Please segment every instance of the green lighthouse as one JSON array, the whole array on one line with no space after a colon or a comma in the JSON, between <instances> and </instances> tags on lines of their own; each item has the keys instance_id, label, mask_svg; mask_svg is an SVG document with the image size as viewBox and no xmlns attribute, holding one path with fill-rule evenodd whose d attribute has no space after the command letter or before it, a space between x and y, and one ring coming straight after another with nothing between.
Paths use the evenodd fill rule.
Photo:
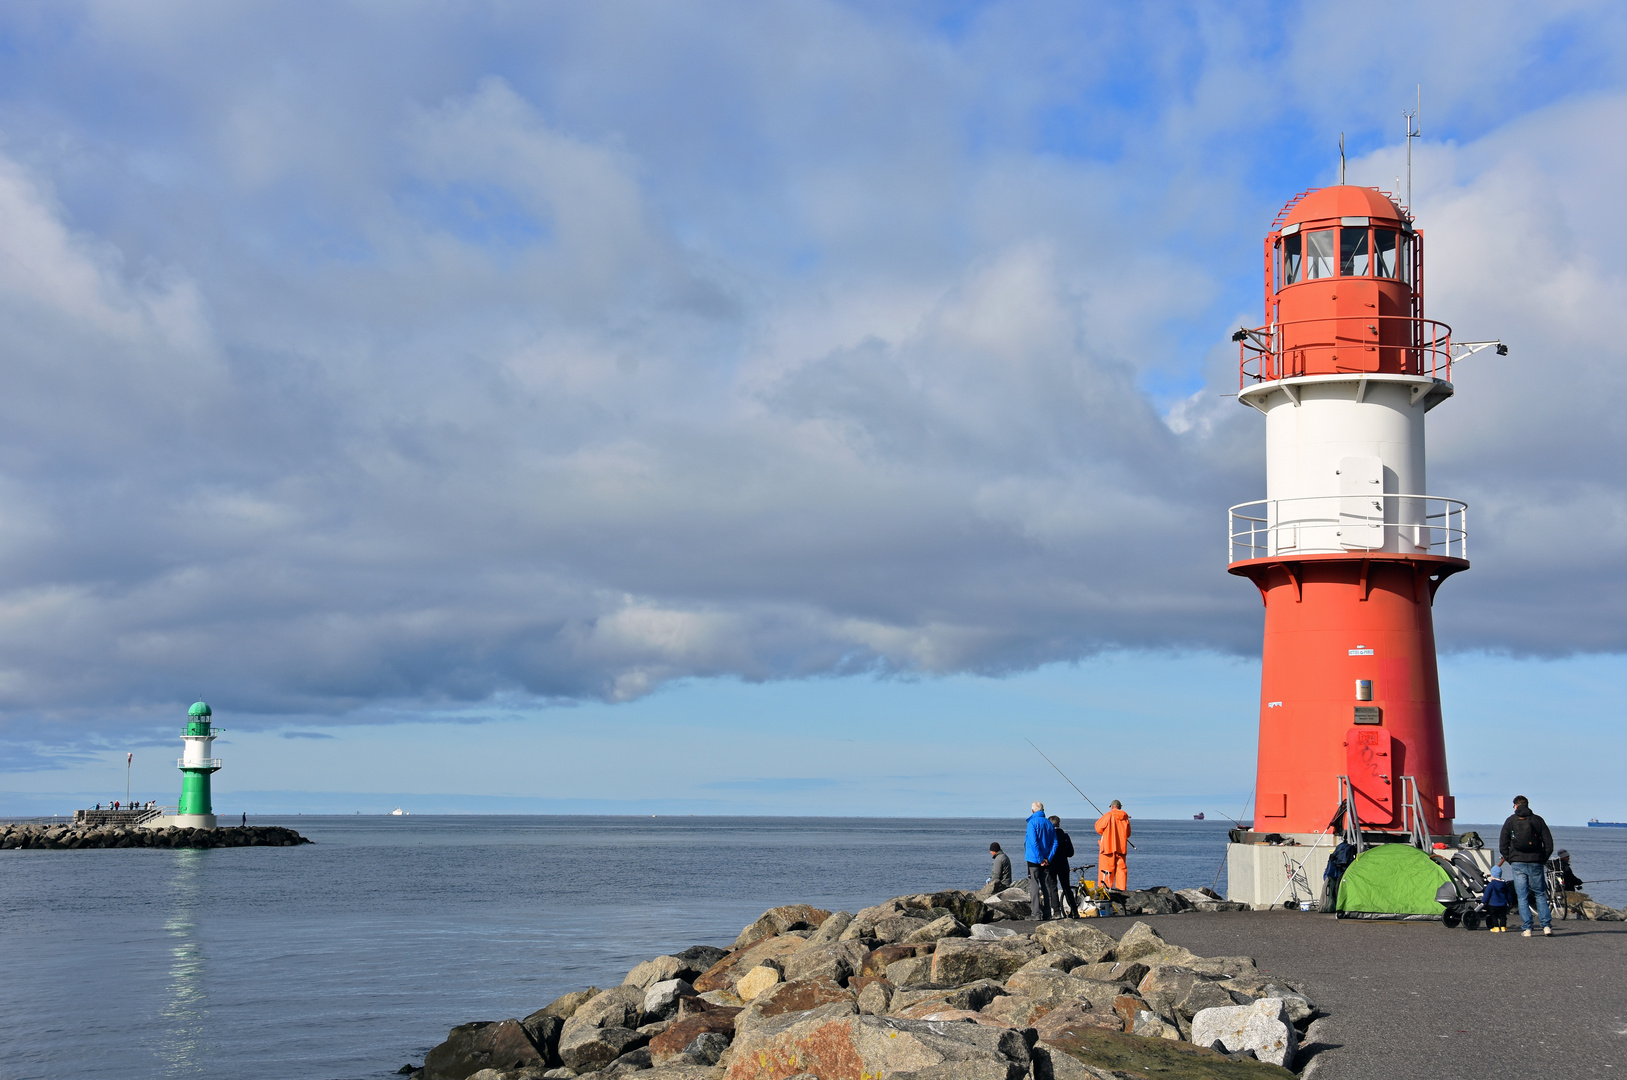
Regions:
<instances>
[{"instance_id":1,"label":"green lighthouse","mask_svg":"<svg viewBox=\"0 0 1627 1080\"><path fill-rule=\"evenodd\" d=\"M206 702L200 701L190 706L187 725L182 735L184 746L183 756L177 762L182 774L182 788L176 816L163 824L197 828L216 828L218 823L211 802L211 775L222 767L221 760L212 756L212 742L221 730L212 726L212 711Z\"/></svg>"}]
</instances>

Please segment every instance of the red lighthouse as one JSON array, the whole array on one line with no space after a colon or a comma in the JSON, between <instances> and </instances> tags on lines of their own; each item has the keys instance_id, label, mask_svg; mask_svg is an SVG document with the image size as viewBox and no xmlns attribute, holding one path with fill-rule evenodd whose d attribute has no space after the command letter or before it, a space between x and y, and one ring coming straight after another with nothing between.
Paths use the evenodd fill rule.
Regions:
<instances>
[{"instance_id":1,"label":"red lighthouse","mask_svg":"<svg viewBox=\"0 0 1627 1080\"><path fill-rule=\"evenodd\" d=\"M1267 498L1231 509L1229 572L1252 580L1265 605L1255 833L1322 834L1347 796L1365 829L1406 831L1420 838L1451 833L1455 808L1447 771L1432 613L1438 588L1451 575L1468 568L1465 503L1429 494L1425 464L1425 416L1453 395L1451 328L1423 317L1423 236L1392 198L1374 189L1341 185L1299 195L1278 216L1264 242L1265 325L1235 334L1240 343L1240 400L1267 417ZM1492 343L1457 345L1460 355Z\"/></svg>"}]
</instances>

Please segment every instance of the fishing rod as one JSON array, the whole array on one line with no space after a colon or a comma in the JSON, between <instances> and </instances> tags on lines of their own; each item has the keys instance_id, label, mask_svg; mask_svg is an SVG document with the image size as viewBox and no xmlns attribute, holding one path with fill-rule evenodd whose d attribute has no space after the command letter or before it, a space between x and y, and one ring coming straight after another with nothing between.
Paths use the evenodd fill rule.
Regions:
<instances>
[{"instance_id":1,"label":"fishing rod","mask_svg":"<svg viewBox=\"0 0 1627 1080\"><path fill-rule=\"evenodd\" d=\"M1026 740L1043 759L1047 761L1078 794L1100 814L1104 813L1060 768L1031 740ZM1127 840L1128 845L1132 850L1136 850L1136 844Z\"/></svg>"},{"instance_id":2,"label":"fishing rod","mask_svg":"<svg viewBox=\"0 0 1627 1080\"><path fill-rule=\"evenodd\" d=\"M1242 830L1241 816L1247 816L1249 807L1255 798L1253 790L1246 800L1239 818L1232 819L1227 815L1236 827ZM1221 873L1226 870L1229 859L1229 852L1223 854L1222 859L1210 887L1212 892L1218 885L1218 880Z\"/></svg>"}]
</instances>

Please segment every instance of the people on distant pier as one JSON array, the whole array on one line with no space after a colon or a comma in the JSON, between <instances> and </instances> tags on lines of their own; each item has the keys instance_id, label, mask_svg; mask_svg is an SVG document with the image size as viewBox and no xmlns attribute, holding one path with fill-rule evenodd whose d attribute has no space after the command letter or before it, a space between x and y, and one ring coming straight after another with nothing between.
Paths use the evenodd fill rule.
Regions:
<instances>
[{"instance_id":1,"label":"people on distant pier","mask_svg":"<svg viewBox=\"0 0 1627 1080\"><path fill-rule=\"evenodd\" d=\"M1553 838L1544 819L1533 813L1525 796L1519 795L1513 799L1514 813L1505 820L1500 833L1499 853L1513 868L1516 900L1522 923L1522 937L1532 937L1533 927L1530 906L1534 901L1543 936L1552 936L1551 913L1544 878L1545 865L1553 850Z\"/></svg>"},{"instance_id":2,"label":"people on distant pier","mask_svg":"<svg viewBox=\"0 0 1627 1080\"><path fill-rule=\"evenodd\" d=\"M1009 887L1012 883L1012 870L1009 856L1005 854L998 842L991 842L989 850L991 855L992 861L991 875L987 883L992 884L1000 888Z\"/></svg>"},{"instance_id":3,"label":"people on distant pier","mask_svg":"<svg viewBox=\"0 0 1627 1080\"><path fill-rule=\"evenodd\" d=\"M1058 898L1058 914L1078 918L1079 904L1070 881L1070 859L1076 853L1068 833L1062 828L1060 818L1053 814L1049 819L1057 835L1057 852L1048 869L1052 879L1052 890Z\"/></svg>"},{"instance_id":4,"label":"people on distant pier","mask_svg":"<svg viewBox=\"0 0 1627 1080\"><path fill-rule=\"evenodd\" d=\"M1055 896L1048 868L1056 853L1057 841L1055 831L1045 813L1043 802L1036 801L1031 804L1032 812L1027 822L1025 848L1031 909L1031 917L1035 920L1050 920L1053 911L1059 911L1059 904Z\"/></svg>"},{"instance_id":5,"label":"people on distant pier","mask_svg":"<svg viewBox=\"0 0 1627 1080\"><path fill-rule=\"evenodd\" d=\"M1115 799L1110 804L1110 809L1095 822L1095 830L1099 835L1099 860L1098 883L1102 888L1111 888L1123 891L1127 889L1127 857L1129 840L1132 831L1129 815L1123 810L1121 802Z\"/></svg>"}]
</instances>

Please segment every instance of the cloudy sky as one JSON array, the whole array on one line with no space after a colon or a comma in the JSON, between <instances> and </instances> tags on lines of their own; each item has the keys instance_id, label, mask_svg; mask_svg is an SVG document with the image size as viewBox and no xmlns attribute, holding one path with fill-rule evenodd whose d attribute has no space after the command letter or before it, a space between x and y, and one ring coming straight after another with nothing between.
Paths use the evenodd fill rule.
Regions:
<instances>
[{"instance_id":1,"label":"cloudy sky","mask_svg":"<svg viewBox=\"0 0 1627 1080\"><path fill-rule=\"evenodd\" d=\"M1452 580L1436 609L1455 785L1468 817L1500 815L1511 786L1548 795L1555 820L1624 815L1620 686L1627 668L1627 481L1622 476L1627 224L1617 205L1627 151L1627 10L1607 3L1348 5L746 2L736 4L68 3L0 7L0 813L53 812L122 791L125 751L136 751L135 787L172 801L178 717L205 696L224 725L221 809L488 809L984 814L1067 792L1024 743L1027 737L1152 816L1241 811L1252 784L1261 610L1253 588L1224 573L1225 507L1263 494L1263 422L1237 403L1232 328L1259 322L1259 239L1289 196L1334 181L1343 131L1352 182L1393 189L1406 170L1402 116L1424 84L1412 200L1428 238L1428 314L1512 349L1459 368L1456 399L1430 414L1430 492L1469 500L1473 572Z\"/></svg>"}]
</instances>

